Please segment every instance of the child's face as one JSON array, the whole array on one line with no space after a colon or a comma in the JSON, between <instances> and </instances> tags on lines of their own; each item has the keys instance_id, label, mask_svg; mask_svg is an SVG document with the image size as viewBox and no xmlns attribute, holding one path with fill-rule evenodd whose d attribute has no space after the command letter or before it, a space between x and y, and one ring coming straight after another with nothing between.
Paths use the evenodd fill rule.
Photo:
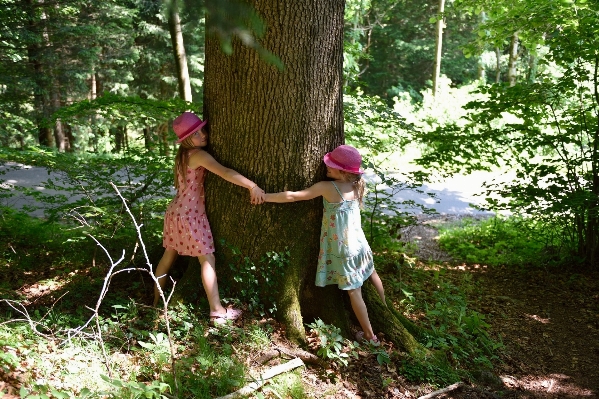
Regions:
<instances>
[{"instance_id":1,"label":"child's face","mask_svg":"<svg viewBox=\"0 0 599 399\"><path fill-rule=\"evenodd\" d=\"M208 138L207 134L203 129L200 130L192 134L192 141L195 147L205 147L208 143Z\"/></svg>"},{"instance_id":2,"label":"child's face","mask_svg":"<svg viewBox=\"0 0 599 399\"><path fill-rule=\"evenodd\" d=\"M338 169L331 168L327 166L327 177L334 179L338 179L340 178L340 174Z\"/></svg>"}]
</instances>

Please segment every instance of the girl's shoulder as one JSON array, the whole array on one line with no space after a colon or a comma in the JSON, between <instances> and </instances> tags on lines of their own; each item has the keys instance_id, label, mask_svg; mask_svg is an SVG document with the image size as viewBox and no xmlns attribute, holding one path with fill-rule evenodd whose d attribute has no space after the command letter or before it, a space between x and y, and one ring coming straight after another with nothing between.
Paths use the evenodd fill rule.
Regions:
<instances>
[{"instance_id":1,"label":"girl's shoulder","mask_svg":"<svg viewBox=\"0 0 599 399\"><path fill-rule=\"evenodd\" d=\"M204 166L205 161L208 157L212 157L204 149L194 148L189 151L188 156L188 164L190 168L195 169L199 167Z\"/></svg>"},{"instance_id":2,"label":"girl's shoulder","mask_svg":"<svg viewBox=\"0 0 599 399\"><path fill-rule=\"evenodd\" d=\"M329 203L333 203L342 202L342 198L340 198L339 189L338 183L336 182L325 180L327 181L322 181L318 184L322 184L322 195Z\"/></svg>"},{"instance_id":3,"label":"girl's shoulder","mask_svg":"<svg viewBox=\"0 0 599 399\"><path fill-rule=\"evenodd\" d=\"M190 156L194 154L199 154L197 153L206 152L200 148L194 147L195 148L190 148L188 151L188 155Z\"/></svg>"},{"instance_id":4,"label":"girl's shoulder","mask_svg":"<svg viewBox=\"0 0 599 399\"><path fill-rule=\"evenodd\" d=\"M346 190L353 190L354 186L355 187L353 183L352 182L340 181L335 181L334 183L339 189L343 191Z\"/></svg>"},{"instance_id":5,"label":"girl's shoulder","mask_svg":"<svg viewBox=\"0 0 599 399\"><path fill-rule=\"evenodd\" d=\"M339 181L335 181L334 184L338 191L337 195L341 194L341 195L345 201L352 201L356 199L357 192L356 191L356 186L351 182Z\"/></svg>"}]
</instances>

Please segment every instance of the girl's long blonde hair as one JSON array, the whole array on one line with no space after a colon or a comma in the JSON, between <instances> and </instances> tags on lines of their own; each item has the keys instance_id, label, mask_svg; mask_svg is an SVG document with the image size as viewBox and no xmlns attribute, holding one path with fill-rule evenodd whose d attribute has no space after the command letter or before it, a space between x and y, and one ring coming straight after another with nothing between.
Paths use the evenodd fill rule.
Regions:
<instances>
[{"instance_id":1,"label":"girl's long blonde hair","mask_svg":"<svg viewBox=\"0 0 599 399\"><path fill-rule=\"evenodd\" d=\"M365 190L365 182L361 175L343 171L339 170L340 173L343 180L347 182L350 182L355 185L358 193L358 197L359 203L361 208L363 208L363 198Z\"/></svg>"},{"instance_id":2,"label":"girl's long blonde hair","mask_svg":"<svg viewBox=\"0 0 599 399\"><path fill-rule=\"evenodd\" d=\"M190 150L196 147L193 145L192 136L191 135L181 142L175 157L174 168L174 186L178 191L179 185L179 181L178 177L180 174L183 178L184 189L186 186L186 178L185 180L187 166L188 164L189 150Z\"/></svg>"}]
</instances>

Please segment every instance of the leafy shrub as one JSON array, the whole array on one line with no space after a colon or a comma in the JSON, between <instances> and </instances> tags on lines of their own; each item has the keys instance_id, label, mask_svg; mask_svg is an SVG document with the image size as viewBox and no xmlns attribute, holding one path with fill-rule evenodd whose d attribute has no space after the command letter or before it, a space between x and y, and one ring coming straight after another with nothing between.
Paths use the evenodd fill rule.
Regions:
<instances>
[{"instance_id":1,"label":"leafy shrub","mask_svg":"<svg viewBox=\"0 0 599 399\"><path fill-rule=\"evenodd\" d=\"M230 263L229 266L232 272L234 283L232 288L237 294L238 299L247 304L250 311L256 311L262 316L267 313L272 314L277 310L276 298L279 287L277 283L281 278L289 263L290 254L288 250L280 253L270 251L263 255L257 265L248 257L243 255L238 248L221 240L221 244L227 248L232 252L234 263Z\"/></svg>"},{"instance_id":2,"label":"leafy shrub","mask_svg":"<svg viewBox=\"0 0 599 399\"><path fill-rule=\"evenodd\" d=\"M135 232L125 211L121 200L110 183L115 184L127 202L137 221L143 225L144 233L149 239L158 240L161 236L162 218L167 205L173 194L172 159L157 155L145 150L131 150L121 155L107 155L65 154L38 148L32 148L27 151L19 151L0 149L0 160L20 162L24 164L43 167L54 174L43 183L45 189L41 191L24 187L2 188L4 198L14 190L32 198L39 204L26 210L43 209L48 221L78 222L81 226L80 235L70 241L87 240L86 234L91 234L101 241L105 238L117 243L125 241L135 242Z\"/></svg>"},{"instance_id":3,"label":"leafy shrub","mask_svg":"<svg viewBox=\"0 0 599 399\"><path fill-rule=\"evenodd\" d=\"M366 237L374 251L400 251L404 249L405 243L400 241L401 235L401 229L416 224L417 220L415 214L418 211L424 214L435 213L435 210L416 203L412 200L396 200L397 195L403 191L412 191L435 198L434 194L424 192L420 187L421 183L409 176L396 176L382 170L369 162L368 167L375 171L376 179L373 183L368 184L368 191L364 201L365 206L362 212L362 224Z\"/></svg>"},{"instance_id":4,"label":"leafy shrub","mask_svg":"<svg viewBox=\"0 0 599 399\"><path fill-rule=\"evenodd\" d=\"M355 347L351 341L344 339L341 335L341 330L335 326L326 324L321 319L317 319L312 323L308 324L312 332L316 334L318 338L317 347L318 345L317 355L324 359L328 359L340 365L347 366L349 357L352 356L357 358L357 354L354 349Z\"/></svg>"},{"instance_id":5,"label":"leafy shrub","mask_svg":"<svg viewBox=\"0 0 599 399\"><path fill-rule=\"evenodd\" d=\"M478 263L493 266L505 265L514 266L536 266L558 264L562 261L566 251L559 248L559 229L541 221L528 218L508 217L497 216L492 218L480 221L472 219L464 219L458 224L440 226L441 232L439 242L440 246L451 254L456 260L471 263Z\"/></svg>"}]
</instances>

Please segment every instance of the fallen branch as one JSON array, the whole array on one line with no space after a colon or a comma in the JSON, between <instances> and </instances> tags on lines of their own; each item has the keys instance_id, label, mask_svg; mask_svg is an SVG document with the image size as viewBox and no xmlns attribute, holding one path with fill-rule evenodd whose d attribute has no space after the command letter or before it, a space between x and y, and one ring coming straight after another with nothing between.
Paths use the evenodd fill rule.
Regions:
<instances>
[{"instance_id":1,"label":"fallen branch","mask_svg":"<svg viewBox=\"0 0 599 399\"><path fill-rule=\"evenodd\" d=\"M281 353L290 356L300 358L304 363L313 364L317 365L321 367L327 367L327 362L313 354L307 351L300 349L289 349L276 345L275 344L275 349Z\"/></svg>"},{"instance_id":2,"label":"fallen branch","mask_svg":"<svg viewBox=\"0 0 599 399\"><path fill-rule=\"evenodd\" d=\"M272 359L280 356L280 352L276 349L272 349L263 354L258 358L254 361L259 364L264 364L271 360Z\"/></svg>"},{"instance_id":3,"label":"fallen branch","mask_svg":"<svg viewBox=\"0 0 599 399\"><path fill-rule=\"evenodd\" d=\"M433 392L423 396L421 396L417 399L430 399L440 395L457 389L463 386L465 384L462 382L458 382L447 387Z\"/></svg>"},{"instance_id":4,"label":"fallen branch","mask_svg":"<svg viewBox=\"0 0 599 399\"><path fill-rule=\"evenodd\" d=\"M304 365L303 361L299 358L294 358L294 359L286 363L268 369L265 373L261 374L257 380L230 394L217 398L215 399L231 399L250 394L252 392L258 389L265 384L267 380L275 376L292 370L296 368Z\"/></svg>"}]
</instances>

